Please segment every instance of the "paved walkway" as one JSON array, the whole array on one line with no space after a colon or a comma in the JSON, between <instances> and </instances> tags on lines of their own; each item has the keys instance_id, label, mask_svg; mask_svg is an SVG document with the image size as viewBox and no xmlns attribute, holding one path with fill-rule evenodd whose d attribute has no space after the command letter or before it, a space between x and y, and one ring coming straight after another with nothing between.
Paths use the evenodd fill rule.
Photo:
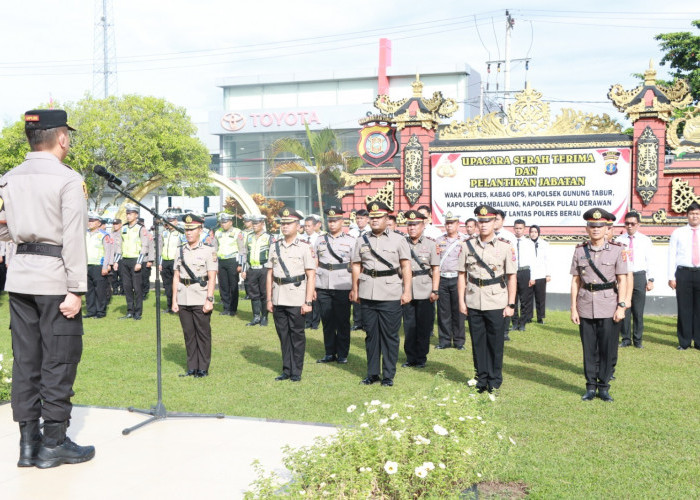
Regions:
<instances>
[{"instance_id":1,"label":"paved walkway","mask_svg":"<svg viewBox=\"0 0 700 500\"><path fill-rule=\"evenodd\" d=\"M158 499L239 498L255 478L251 462L257 458L268 471L284 472L281 449L284 445L299 446L311 444L316 436L324 436L335 432L332 426L297 423L284 423L255 419L232 417L216 419L172 418L157 421L134 431L128 435L122 435L122 429L138 424L148 417L125 410L75 406L68 435L80 445L95 445L97 454L92 461L82 464L61 466L53 469L17 468L19 428L12 418L10 404L0 405L0 499L5 500L25 500L44 497L59 500L146 498Z\"/></svg>"}]
</instances>

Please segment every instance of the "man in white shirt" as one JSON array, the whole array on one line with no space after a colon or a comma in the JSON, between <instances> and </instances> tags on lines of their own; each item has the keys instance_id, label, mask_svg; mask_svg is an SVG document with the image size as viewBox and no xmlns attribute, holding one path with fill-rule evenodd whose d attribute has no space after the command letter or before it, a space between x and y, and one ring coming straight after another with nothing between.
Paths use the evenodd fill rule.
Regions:
<instances>
[{"instance_id":1,"label":"man in white shirt","mask_svg":"<svg viewBox=\"0 0 700 500\"><path fill-rule=\"evenodd\" d=\"M496 217L494 223L494 232L497 237L504 239L511 243L515 247L515 238L514 234L507 230L503 229L504 222L506 217L506 212L497 208L496 213Z\"/></svg>"},{"instance_id":2,"label":"man in white shirt","mask_svg":"<svg viewBox=\"0 0 700 500\"><path fill-rule=\"evenodd\" d=\"M432 215L430 207L427 205L422 205L418 207L418 212L419 212L426 217L425 222L425 228L423 232L424 235L432 239L436 240L445 233L444 232L432 224Z\"/></svg>"},{"instance_id":3,"label":"man in white shirt","mask_svg":"<svg viewBox=\"0 0 700 500\"><path fill-rule=\"evenodd\" d=\"M626 233L617 237L616 241L623 244L627 247L628 263L633 274L633 288L631 304L631 308L627 309L622 328L622 341L619 347L627 347L633 344L637 348L642 348L643 324L643 318L646 296L646 292L652 290L654 286L654 280L651 263L653 247L651 239L647 236L638 231L641 216L636 212L628 212L625 217L625 223ZM632 319L634 324L632 328Z\"/></svg>"},{"instance_id":4,"label":"man in white shirt","mask_svg":"<svg viewBox=\"0 0 700 500\"><path fill-rule=\"evenodd\" d=\"M513 317L513 330L525 331L527 321L532 318L533 298L533 288L536 280L544 277L544 272L538 264L534 243L530 238L526 231L526 225L524 220L519 219L514 222L515 243L514 246L517 268L517 283L516 308Z\"/></svg>"},{"instance_id":5,"label":"man in white shirt","mask_svg":"<svg viewBox=\"0 0 700 500\"><path fill-rule=\"evenodd\" d=\"M678 228L672 233L669 243L669 265L668 269L669 281L669 286L676 291L678 311L677 332L679 343L678 350L687 350L694 342L694 347L700 350L700 204L694 201L687 208L688 225Z\"/></svg>"},{"instance_id":6,"label":"man in white shirt","mask_svg":"<svg viewBox=\"0 0 700 500\"><path fill-rule=\"evenodd\" d=\"M477 222L475 218L468 218L465 223L465 232L461 236L463 240L466 240L478 236L477 226Z\"/></svg>"},{"instance_id":7,"label":"man in white shirt","mask_svg":"<svg viewBox=\"0 0 700 500\"><path fill-rule=\"evenodd\" d=\"M369 225L369 212L365 209L356 210L355 217L355 221L356 227L351 228L348 233L351 236L356 239L360 238L363 234L371 232L371 228ZM352 331L362 330L364 329L364 325L361 312L361 308L358 303L352 303L353 317L353 322Z\"/></svg>"}]
</instances>

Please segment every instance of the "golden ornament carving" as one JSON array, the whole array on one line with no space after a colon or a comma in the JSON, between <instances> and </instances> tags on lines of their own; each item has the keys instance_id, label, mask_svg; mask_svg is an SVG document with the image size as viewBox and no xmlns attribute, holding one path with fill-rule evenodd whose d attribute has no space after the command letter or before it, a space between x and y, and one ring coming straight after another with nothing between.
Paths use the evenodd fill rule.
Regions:
<instances>
[{"instance_id":1,"label":"golden ornament carving","mask_svg":"<svg viewBox=\"0 0 700 500\"><path fill-rule=\"evenodd\" d=\"M700 199L694 192L692 188L687 181L684 181L680 178L673 178L672 183L672 190L671 209L677 213L684 213L687 211L687 207L694 201L700 203Z\"/></svg>"},{"instance_id":2,"label":"golden ornament carving","mask_svg":"<svg viewBox=\"0 0 700 500\"><path fill-rule=\"evenodd\" d=\"M357 175L349 173L345 171L341 171L340 176L344 183L343 187L351 187L355 185L360 182L369 183L372 179L372 175Z\"/></svg>"},{"instance_id":3,"label":"golden ornament carving","mask_svg":"<svg viewBox=\"0 0 700 500\"><path fill-rule=\"evenodd\" d=\"M640 136L637 146L637 170L636 189L642 200L644 205L648 205L658 189L659 161L659 140L648 125Z\"/></svg>"},{"instance_id":4,"label":"golden ornament carving","mask_svg":"<svg viewBox=\"0 0 700 500\"><path fill-rule=\"evenodd\" d=\"M384 187L379 189L374 196L366 196L365 200L367 205L375 201L382 202L388 206L390 211L393 211L394 207L394 181L387 181Z\"/></svg>"},{"instance_id":5,"label":"golden ornament carving","mask_svg":"<svg viewBox=\"0 0 700 500\"><path fill-rule=\"evenodd\" d=\"M616 108L627 115L633 122L644 116L650 116L657 117L665 121L671 120L674 109L682 108L691 104L692 100L688 83L682 79L677 79L672 87L656 84L656 72L653 67L653 63L650 59L649 67L644 75L644 83L629 91L625 91L620 84L612 85L607 97L612 101ZM647 106L646 92L652 92L651 106Z\"/></svg>"},{"instance_id":6,"label":"golden ornament carving","mask_svg":"<svg viewBox=\"0 0 700 500\"><path fill-rule=\"evenodd\" d=\"M416 135L412 135L404 149L404 171L403 182L404 194L409 201L411 205L415 204L422 194L423 190L423 147L420 143Z\"/></svg>"},{"instance_id":7,"label":"golden ornament carving","mask_svg":"<svg viewBox=\"0 0 700 500\"><path fill-rule=\"evenodd\" d=\"M439 130L439 139L444 140L475 139L482 138L501 138L564 135L595 134L610 133L622 133L621 125L615 122L606 114L601 116L568 109L562 109L552 122L549 104L541 101L542 94L528 86L524 90L515 95L515 102L508 107L505 118L498 111L463 122L454 121ZM540 148L540 145L530 145L529 148Z\"/></svg>"},{"instance_id":8,"label":"golden ornament carving","mask_svg":"<svg viewBox=\"0 0 700 500\"><path fill-rule=\"evenodd\" d=\"M692 107L681 116L673 119L667 126L667 142L676 156L682 153L700 153L700 108L696 107ZM678 128L683 123L683 131L682 138L677 135Z\"/></svg>"},{"instance_id":9,"label":"golden ornament carving","mask_svg":"<svg viewBox=\"0 0 700 500\"><path fill-rule=\"evenodd\" d=\"M527 150L577 148L596 147L594 148L607 147L630 147L634 144L630 138L629 140L615 141L581 142L559 142L537 143L518 143L490 144L487 146L483 144L471 145L467 145L461 144L453 146L444 146L430 147L430 153L445 152L486 151ZM466 137L461 137L461 139L466 139Z\"/></svg>"}]
</instances>

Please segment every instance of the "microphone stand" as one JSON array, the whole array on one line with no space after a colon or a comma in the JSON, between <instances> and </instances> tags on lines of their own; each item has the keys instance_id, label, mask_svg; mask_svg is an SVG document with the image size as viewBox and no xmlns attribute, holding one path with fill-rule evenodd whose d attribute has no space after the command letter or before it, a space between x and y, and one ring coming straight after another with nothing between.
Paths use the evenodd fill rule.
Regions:
<instances>
[{"instance_id":1,"label":"microphone stand","mask_svg":"<svg viewBox=\"0 0 700 500\"><path fill-rule=\"evenodd\" d=\"M156 319L156 351L157 373L157 403L149 409L138 409L134 407L127 407L128 411L152 416L141 423L121 430L123 435L128 435L133 431L151 423L169 418L224 418L224 413L208 414L168 412L165 407L162 396L162 364L161 313L161 287L159 265L156 264L155 275ZM184 230L162 219L159 214L159 203L158 196L155 197L155 209L151 209L134 198L127 192L121 189L113 182L108 182L108 186L135 203L153 216L155 245L155 264L160 262L159 239L159 223L163 223L183 234Z\"/></svg>"}]
</instances>

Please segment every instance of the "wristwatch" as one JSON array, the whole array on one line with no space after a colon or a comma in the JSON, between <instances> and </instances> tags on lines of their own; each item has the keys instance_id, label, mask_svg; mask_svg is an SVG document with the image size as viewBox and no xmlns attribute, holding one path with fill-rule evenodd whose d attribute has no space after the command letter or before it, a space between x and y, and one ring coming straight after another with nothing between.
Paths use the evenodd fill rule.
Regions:
<instances>
[{"instance_id":1,"label":"wristwatch","mask_svg":"<svg viewBox=\"0 0 700 500\"><path fill-rule=\"evenodd\" d=\"M305 301L305 305L310 306L312 306L313 303L311 301L307 301L306 303Z\"/></svg>"},{"instance_id":2,"label":"wristwatch","mask_svg":"<svg viewBox=\"0 0 700 500\"><path fill-rule=\"evenodd\" d=\"M619 302L617 305L617 306L622 308L626 308L626 303L624 302Z\"/></svg>"},{"instance_id":3,"label":"wristwatch","mask_svg":"<svg viewBox=\"0 0 700 500\"><path fill-rule=\"evenodd\" d=\"M651 282L653 283L654 282L654 278L650 278L646 281Z\"/></svg>"},{"instance_id":4,"label":"wristwatch","mask_svg":"<svg viewBox=\"0 0 700 500\"><path fill-rule=\"evenodd\" d=\"M434 295L439 295L439 290L432 290L431 293L436 294Z\"/></svg>"},{"instance_id":5,"label":"wristwatch","mask_svg":"<svg viewBox=\"0 0 700 500\"><path fill-rule=\"evenodd\" d=\"M512 304L507 304L507 307L514 309L516 308L516 304L514 303Z\"/></svg>"},{"instance_id":6,"label":"wristwatch","mask_svg":"<svg viewBox=\"0 0 700 500\"><path fill-rule=\"evenodd\" d=\"M208 296L207 299L209 302L214 303L214 296Z\"/></svg>"}]
</instances>

